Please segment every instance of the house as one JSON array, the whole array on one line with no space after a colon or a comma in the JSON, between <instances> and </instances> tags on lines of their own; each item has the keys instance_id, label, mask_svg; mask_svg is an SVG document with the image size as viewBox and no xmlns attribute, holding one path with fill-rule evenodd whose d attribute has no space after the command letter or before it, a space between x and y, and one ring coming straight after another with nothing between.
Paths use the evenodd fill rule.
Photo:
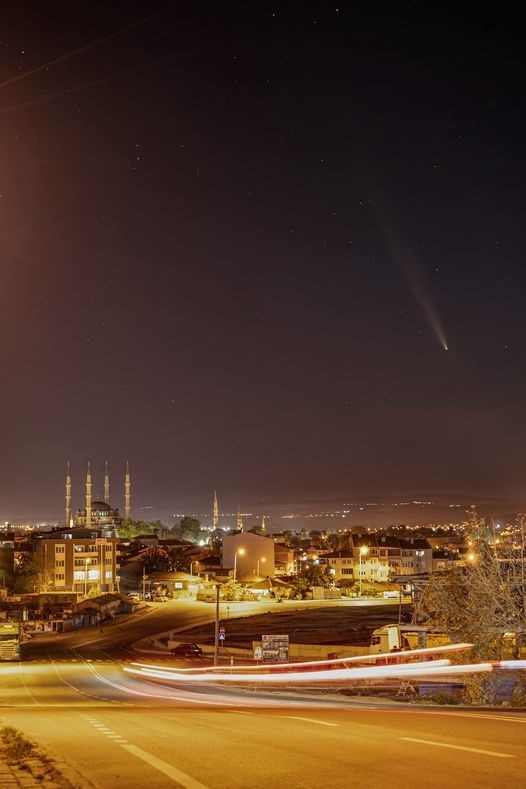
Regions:
<instances>
[{"instance_id":1,"label":"house","mask_svg":"<svg viewBox=\"0 0 526 789\"><path fill-rule=\"evenodd\" d=\"M167 592L171 594L175 597L195 597L201 584L200 577L179 571L156 571L146 576L145 579L149 591L155 591L160 593Z\"/></svg>"},{"instance_id":2,"label":"house","mask_svg":"<svg viewBox=\"0 0 526 789\"><path fill-rule=\"evenodd\" d=\"M354 579L354 570L355 560L353 552L348 550L340 550L327 554L325 557L329 569L335 580L348 579Z\"/></svg>"},{"instance_id":3,"label":"house","mask_svg":"<svg viewBox=\"0 0 526 789\"><path fill-rule=\"evenodd\" d=\"M273 576L275 571L275 543L271 538L250 532L238 532L231 535L224 535L222 541L222 567L232 571L232 576L249 577L260 577Z\"/></svg>"}]
</instances>

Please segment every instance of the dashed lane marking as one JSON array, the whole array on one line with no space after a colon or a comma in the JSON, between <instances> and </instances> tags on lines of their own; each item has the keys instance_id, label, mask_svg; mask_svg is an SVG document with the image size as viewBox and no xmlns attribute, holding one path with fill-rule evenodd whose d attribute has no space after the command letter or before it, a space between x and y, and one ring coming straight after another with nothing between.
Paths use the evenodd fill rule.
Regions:
<instances>
[{"instance_id":1,"label":"dashed lane marking","mask_svg":"<svg viewBox=\"0 0 526 789\"><path fill-rule=\"evenodd\" d=\"M464 746L457 745L435 741L408 737L398 737L399 740L432 746L452 749L469 752L501 758L516 758L515 755Z\"/></svg>"},{"instance_id":2,"label":"dashed lane marking","mask_svg":"<svg viewBox=\"0 0 526 789\"><path fill-rule=\"evenodd\" d=\"M136 757L140 759L155 769L162 773L185 789L208 789L208 787L182 771L170 764L134 745L130 744L122 736L117 734L96 719L85 716L81 716L103 735Z\"/></svg>"},{"instance_id":3,"label":"dashed lane marking","mask_svg":"<svg viewBox=\"0 0 526 789\"><path fill-rule=\"evenodd\" d=\"M209 789L205 785L183 772L164 761L133 745L121 745L121 747L164 774L175 782L180 784L185 789Z\"/></svg>"},{"instance_id":4,"label":"dashed lane marking","mask_svg":"<svg viewBox=\"0 0 526 789\"><path fill-rule=\"evenodd\" d=\"M338 727L340 724L325 721L317 719L307 718L309 717L293 716L285 715L283 716L272 716L274 717L278 717L295 720L316 724L325 726L330 727Z\"/></svg>"}]
</instances>

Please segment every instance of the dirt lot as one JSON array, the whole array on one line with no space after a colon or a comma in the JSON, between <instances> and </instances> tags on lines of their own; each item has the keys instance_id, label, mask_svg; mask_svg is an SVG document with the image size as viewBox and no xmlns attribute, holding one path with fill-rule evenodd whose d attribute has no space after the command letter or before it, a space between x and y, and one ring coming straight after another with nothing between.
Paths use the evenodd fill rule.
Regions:
<instances>
[{"instance_id":1,"label":"dirt lot","mask_svg":"<svg viewBox=\"0 0 526 789\"><path fill-rule=\"evenodd\" d=\"M225 645L233 647L242 647L251 648L253 640L259 640L262 634L288 634L292 643L315 644L353 644L368 645L373 630L383 625L398 621L398 608L391 605L371 608L332 607L267 613L243 618L223 618L219 624L225 627L226 635ZM185 632L184 636L187 640L205 644L213 644L214 636L214 625L195 627Z\"/></svg>"}]
</instances>

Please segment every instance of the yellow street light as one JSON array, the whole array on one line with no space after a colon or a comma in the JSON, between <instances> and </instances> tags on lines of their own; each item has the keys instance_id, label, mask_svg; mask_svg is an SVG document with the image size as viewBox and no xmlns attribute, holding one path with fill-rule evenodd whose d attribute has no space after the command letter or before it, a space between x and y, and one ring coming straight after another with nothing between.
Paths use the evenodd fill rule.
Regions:
<instances>
[{"instance_id":1,"label":"yellow street light","mask_svg":"<svg viewBox=\"0 0 526 789\"><path fill-rule=\"evenodd\" d=\"M234 559L234 569L233 578L234 582L236 581L237 573L237 556L241 554L241 556L245 554L245 550L244 548L240 548L235 552Z\"/></svg>"},{"instance_id":2,"label":"yellow street light","mask_svg":"<svg viewBox=\"0 0 526 789\"><path fill-rule=\"evenodd\" d=\"M362 545L359 549L359 596L362 597L362 557L369 553L369 547Z\"/></svg>"},{"instance_id":3,"label":"yellow street light","mask_svg":"<svg viewBox=\"0 0 526 789\"><path fill-rule=\"evenodd\" d=\"M85 558L85 589L84 593L86 597L87 595L88 581L88 566L91 562L91 558Z\"/></svg>"}]
</instances>

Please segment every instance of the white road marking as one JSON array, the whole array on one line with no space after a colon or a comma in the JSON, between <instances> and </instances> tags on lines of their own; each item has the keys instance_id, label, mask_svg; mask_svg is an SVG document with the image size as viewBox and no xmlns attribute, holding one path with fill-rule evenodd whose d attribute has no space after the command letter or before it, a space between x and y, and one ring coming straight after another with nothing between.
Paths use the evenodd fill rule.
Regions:
<instances>
[{"instance_id":1,"label":"white road marking","mask_svg":"<svg viewBox=\"0 0 526 789\"><path fill-rule=\"evenodd\" d=\"M475 748L451 744L428 740L408 737L398 737L399 740L428 745L475 753L502 758L516 758L515 755L498 752Z\"/></svg>"},{"instance_id":2,"label":"white road marking","mask_svg":"<svg viewBox=\"0 0 526 789\"><path fill-rule=\"evenodd\" d=\"M248 711L244 711L235 709L229 709L224 711L234 714L251 715L255 714L253 713Z\"/></svg>"},{"instance_id":3,"label":"white road marking","mask_svg":"<svg viewBox=\"0 0 526 789\"><path fill-rule=\"evenodd\" d=\"M308 717L292 716L286 715L284 716L272 716L275 717L279 717L307 722L326 726L331 727L337 727L340 725L332 722L328 722L316 719L306 718Z\"/></svg>"},{"instance_id":4,"label":"white road marking","mask_svg":"<svg viewBox=\"0 0 526 789\"><path fill-rule=\"evenodd\" d=\"M180 770L149 753L133 745L121 745L124 749L164 774L172 780L180 784L185 789L209 789L206 786Z\"/></svg>"},{"instance_id":5,"label":"white road marking","mask_svg":"<svg viewBox=\"0 0 526 789\"><path fill-rule=\"evenodd\" d=\"M500 721L509 721L513 722L526 723L526 716L522 718L508 715L491 714L487 714L465 713L458 713L464 717L472 717L481 719L485 719L493 721L497 720Z\"/></svg>"}]
</instances>

